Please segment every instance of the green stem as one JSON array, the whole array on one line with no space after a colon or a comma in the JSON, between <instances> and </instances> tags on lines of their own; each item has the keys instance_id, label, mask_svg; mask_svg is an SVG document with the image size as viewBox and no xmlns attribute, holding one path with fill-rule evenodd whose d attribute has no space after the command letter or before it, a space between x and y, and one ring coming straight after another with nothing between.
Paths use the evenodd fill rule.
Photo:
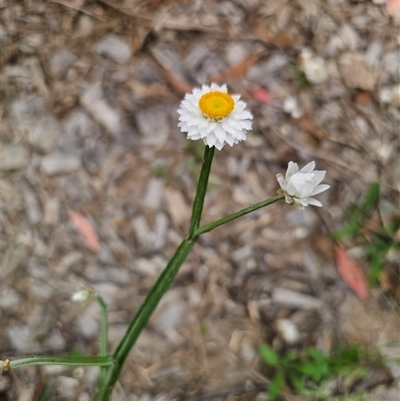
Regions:
<instances>
[{"instance_id":1,"label":"green stem","mask_svg":"<svg viewBox=\"0 0 400 401\"><path fill-rule=\"evenodd\" d=\"M196 239L190 240L184 239L170 261L147 296L136 315L129 326L123 338L117 348L113 357L115 364L109 369L107 369L105 378L95 397L95 401L105 401L110 399L113 387L118 379L120 372L129 353L136 341L162 297L167 290L195 243Z\"/></svg>"},{"instance_id":2,"label":"green stem","mask_svg":"<svg viewBox=\"0 0 400 401\"><path fill-rule=\"evenodd\" d=\"M274 203L286 197L283 195L277 195L277 196L270 198L258 203L251 206L243 209L223 218L216 221L212 223L208 224L196 229L194 232L194 236L197 237L204 233L208 232L216 228L233 220L243 216L266 206Z\"/></svg>"},{"instance_id":3,"label":"green stem","mask_svg":"<svg viewBox=\"0 0 400 401\"><path fill-rule=\"evenodd\" d=\"M6 367L12 369L24 366L35 365L53 365L76 366L81 366L85 367L92 366L106 367L114 364L113 357L109 356L98 356L94 357L78 356L31 356L31 357L10 361L0 361L0 365L2 365L3 369Z\"/></svg>"},{"instance_id":4,"label":"green stem","mask_svg":"<svg viewBox=\"0 0 400 401\"><path fill-rule=\"evenodd\" d=\"M100 356L107 356L108 352L108 306L102 297L98 295L94 295L94 298L98 304L100 308L101 314L101 320L100 343L100 353L99 351ZM99 383L103 382L106 372L106 368L101 368L100 374Z\"/></svg>"},{"instance_id":5,"label":"green stem","mask_svg":"<svg viewBox=\"0 0 400 401\"><path fill-rule=\"evenodd\" d=\"M205 196L207 188L210 171L215 149L214 147L205 146L204 159L198 183L196 194L193 205L191 220L188 235L188 239L192 239L194 236L194 232L199 228L203 208Z\"/></svg>"},{"instance_id":6,"label":"green stem","mask_svg":"<svg viewBox=\"0 0 400 401\"><path fill-rule=\"evenodd\" d=\"M124 363L129 353L136 341L162 297L169 287L184 261L197 240L198 236L194 232L199 228L211 167L215 149L216 148L205 146L204 159L194 200L190 225L187 238L180 245L153 287L130 324L123 338L117 348L114 354L115 365L107 370L103 381L95 397L95 401L107 401L110 399L113 387L118 379Z\"/></svg>"}]
</instances>

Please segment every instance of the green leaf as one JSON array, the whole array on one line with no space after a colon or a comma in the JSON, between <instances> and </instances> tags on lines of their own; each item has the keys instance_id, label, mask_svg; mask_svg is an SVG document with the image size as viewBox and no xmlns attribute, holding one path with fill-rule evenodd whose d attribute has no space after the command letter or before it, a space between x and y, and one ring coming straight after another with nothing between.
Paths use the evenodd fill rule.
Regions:
<instances>
[{"instance_id":1,"label":"green leaf","mask_svg":"<svg viewBox=\"0 0 400 401\"><path fill-rule=\"evenodd\" d=\"M379 283L379 275L382 269L382 260L381 256L377 253L373 253L372 258L371 267L369 275L369 285L372 287L376 287Z\"/></svg>"},{"instance_id":2,"label":"green leaf","mask_svg":"<svg viewBox=\"0 0 400 401\"><path fill-rule=\"evenodd\" d=\"M298 353L292 350L287 353L287 354L280 357L280 365L285 366L287 366L289 369L293 364L297 364L299 360L299 358Z\"/></svg>"},{"instance_id":3,"label":"green leaf","mask_svg":"<svg viewBox=\"0 0 400 401\"><path fill-rule=\"evenodd\" d=\"M323 361L327 358L326 357L322 352L315 348L311 348L311 347L307 349L307 355L316 361Z\"/></svg>"},{"instance_id":4,"label":"green leaf","mask_svg":"<svg viewBox=\"0 0 400 401\"><path fill-rule=\"evenodd\" d=\"M397 215L393 217L393 218L388 224L385 228L388 233L394 235L400 228L400 215Z\"/></svg>"},{"instance_id":5,"label":"green leaf","mask_svg":"<svg viewBox=\"0 0 400 401\"><path fill-rule=\"evenodd\" d=\"M262 358L267 365L272 366L277 366L279 362L279 357L277 353L270 346L266 344L262 344L260 347L260 353Z\"/></svg>"},{"instance_id":6,"label":"green leaf","mask_svg":"<svg viewBox=\"0 0 400 401\"><path fill-rule=\"evenodd\" d=\"M274 377L271 381L271 382L268 388L268 396L270 400L274 400L281 394L284 384L284 376L283 372L279 371Z\"/></svg>"},{"instance_id":7,"label":"green leaf","mask_svg":"<svg viewBox=\"0 0 400 401\"><path fill-rule=\"evenodd\" d=\"M303 363L299 365L298 369L307 376L316 381L320 380L322 376L321 367L312 362L303 362Z\"/></svg>"},{"instance_id":8,"label":"green leaf","mask_svg":"<svg viewBox=\"0 0 400 401\"><path fill-rule=\"evenodd\" d=\"M361 209L365 212L369 211L370 208L374 206L377 202L379 198L379 196L380 186L378 182L373 182L368 189L367 193L361 206Z\"/></svg>"},{"instance_id":9,"label":"green leaf","mask_svg":"<svg viewBox=\"0 0 400 401\"><path fill-rule=\"evenodd\" d=\"M47 401L50 399L50 395L52 388L52 386L48 383L46 383L43 389L38 398L38 401Z\"/></svg>"},{"instance_id":10,"label":"green leaf","mask_svg":"<svg viewBox=\"0 0 400 401\"><path fill-rule=\"evenodd\" d=\"M304 378L305 377L294 374L292 374L289 376L289 380L296 392L296 393L300 395L303 394L305 387Z\"/></svg>"},{"instance_id":11,"label":"green leaf","mask_svg":"<svg viewBox=\"0 0 400 401\"><path fill-rule=\"evenodd\" d=\"M341 239L352 235L356 233L361 229L362 225L359 224L355 222L353 222L353 223L338 230L333 233L334 238L337 239Z\"/></svg>"}]
</instances>

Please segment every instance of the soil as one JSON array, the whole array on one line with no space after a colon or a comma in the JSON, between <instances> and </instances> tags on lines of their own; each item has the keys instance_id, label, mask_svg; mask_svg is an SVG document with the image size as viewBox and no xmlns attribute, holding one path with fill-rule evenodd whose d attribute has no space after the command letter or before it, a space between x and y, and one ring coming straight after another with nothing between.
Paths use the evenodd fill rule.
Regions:
<instances>
[{"instance_id":1,"label":"soil","mask_svg":"<svg viewBox=\"0 0 400 401\"><path fill-rule=\"evenodd\" d=\"M0 0L2 154L1 159L1 303L0 359L15 359L34 354L66 355L74 353L94 356L98 353L99 311L96 304L78 305L70 300L72 293L91 286L109 305L110 351L114 350L134 314L187 231L204 144L187 140L177 126L179 104L186 92L207 83L227 83L230 92L240 94L255 117L246 141L215 153L202 222L207 223L277 194L276 173L284 173L290 160L302 166L315 159L318 170L325 170L330 189L318 196L324 207L309 207L303 212L280 201L201 237L130 354L113 395L113 401L186 400L264 400L271 374L260 361L258 347L263 341L282 353L314 346L327 353L339 342L379 350L387 368L372 368L367 377L333 384L338 393L361 390L369 401L389 401L399 394L399 365L392 360L399 357L399 253L388 255L378 287L366 288L364 278L371 270L362 253L370 237L359 243L348 237L340 243L362 271L354 285L348 282L354 270L337 268L332 233L349 222L348 205L362 200L372 182L380 182L379 204L369 223L373 230L387 224L399 212L400 32L400 7L397 0L261 1L171 0ZM7 401L67 400L88 401L95 395L98 369L53 367L25 367L0 376L0 399ZM289 321L299 334L292 344L282 329ZM304 400L285 387L283 400ZM362 286L369 293L362 300L353 291Z\"/></svg>"}]
</instances>

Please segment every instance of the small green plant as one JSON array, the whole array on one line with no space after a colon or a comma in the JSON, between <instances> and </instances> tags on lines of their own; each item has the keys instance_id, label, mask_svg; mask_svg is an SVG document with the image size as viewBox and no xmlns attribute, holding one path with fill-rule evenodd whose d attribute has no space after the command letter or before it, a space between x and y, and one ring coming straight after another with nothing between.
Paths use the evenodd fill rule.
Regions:
<instances>
[{"instance_id":1,"label":"small green plant","mask_svg":"<svg viewBox=\"0 0 400 401\"><path fill-rule=\"evenodd\" d=\"M356 372L360 375L364 374L365 370L360 367L360 355L359 350L356 346L346 347L338 346L331 355L327 355L315 348L311 347L300 353L299 352L291 351L284 355L279 355L270 345L262 344L260 347L260 354L263 361L266 365L273 369L274 373L270 384L268 388L268 394L269 400L274 400L278 398L282 392L285 383L291 387L296 394L324 399L332 395L329 389L324 385L331 379L342 376L348 376Z\"/></svg>"},{"instance_id":2,"label":"small green plant","mask_svg":"<svg viewBox=\"0 0 400 401\"><path fill-rule=\"evenodd\" d=\"M152 166L151 171L154 177L159 178L167 178L168 176L167 170L166 169L164 165L160 164L156 164Z\"/></svg>"},{"instance_id":3,"label":"small green plant","mask_svg":"<svg viewBox=\"0 0 400 401\"><path fill-rule=\"evenodd\" d=\"M300 68L297 64L292 64L292 66L291 66L298 84L300 90L303 91L304 91L310 88L312 85L307 78L305 74Z\"/></svg>"},{"instance_id":4,"label":"small green plant","mask_svg":"<svg viewBox=\"0 0 400 401\"><path fill-rule=\"evenodd\" d=\"M379 282L379 275L383 268L385 258L390 250L400 251L400 245L395 235L400 228L400 215L395 215L388 224L377 229L372 230L368 228L369 223L372 219L379 199L380 189L379 183L374 182L369 187L363 201L359 204L354 203L349 206L347 213L350 223L334 233L334 238L338 240L348 237L352 237L356 243L362 244L365 248L365 258L370 265L369 282L370 286L376 286Z\"/></svg>"}]
</instances>

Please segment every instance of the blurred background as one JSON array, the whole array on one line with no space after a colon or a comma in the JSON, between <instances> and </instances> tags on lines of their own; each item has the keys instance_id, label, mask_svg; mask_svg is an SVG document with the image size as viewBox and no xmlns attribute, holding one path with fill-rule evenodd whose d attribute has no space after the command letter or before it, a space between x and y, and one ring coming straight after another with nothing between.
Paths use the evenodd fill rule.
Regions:
<instances>
[{"instance_id":1,"label":"blurred background","mask_svg":"<svg viewBox=\"0 0 400 401\"><path fill-rule=\"evenodd\" d=\"M71 303L70 295L85 286L92 286L110 306L110 350L114 350L135 312L187 231L204 144L187 140L177 127L177 109L184 94L205 83L227 83L230 92L240 94L255 118L247 141L215 153L203 218L205 224L277 193L276 173L285 173L289 160L303 165L315 159L318 170L325 170L330 190L317 197L325 206L301 211L282 202L259 211L201 237L131 353L113 396L113 401L222 400L264 400L272 379L282 400L297 401L313 399L384 401L399 400L399 210L400 2L396 0L308 0L178 1L162 0L0 0L1 85L1 289L0 358L19 358L30 354L95 355L98 351L99 311L95 302L84 306ZM97 369L72 369L61 367L31 367L0 375L0 399L5 401L92 400L98 375ZM295 374L284 364L288 355L295 355L317 368L302 375L303 395L296 395ZM333 366L349 367L349 373L343 381ZM334 353L338 343L354 351ZM276 378L277 366L284 372L283 384ZM260 356L259 345L268 345Z\"/></svg>"}]
</instances>

